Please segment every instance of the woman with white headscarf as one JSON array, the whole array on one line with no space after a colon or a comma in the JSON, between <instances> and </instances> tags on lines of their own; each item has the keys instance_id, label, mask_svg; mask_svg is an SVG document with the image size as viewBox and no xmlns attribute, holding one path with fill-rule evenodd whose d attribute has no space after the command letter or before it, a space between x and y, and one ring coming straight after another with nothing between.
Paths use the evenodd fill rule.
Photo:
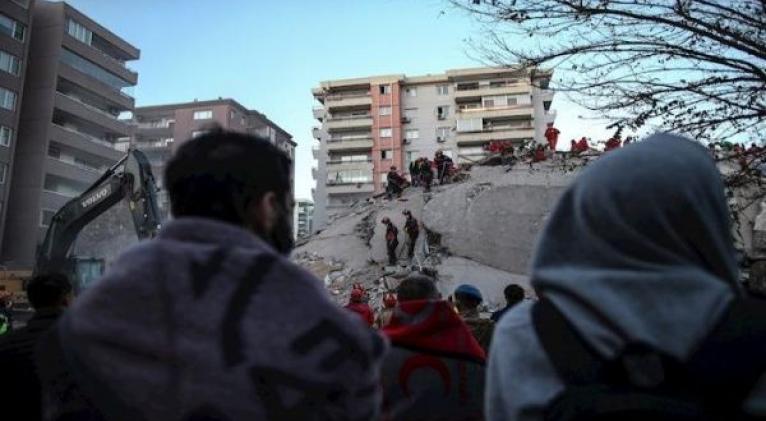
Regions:
<instances>
[{"instance_id":1,"label":"woman with white headscarf","mask_svg":"<svg viewBox=\"0 0 766 421\"><path fill-rule=\"evenodd\" d=\"M552 310L587 352L599 361L609 362L619 360L627 350L638 345L680 365L686 364L719 325L742 294L738 282L738 268L731 238L729 216L723 184L716 166L703 147L686 139L667 134L658 134L644 141L610 153L585 169L561 197L540 237L531 271L532 284L545 306ZM545 420L546 412L570 385L555 358L549 355L545 337L546 325L532 316L543 304L524 303L509 311L498 325L492 345L487 373L486 414L490 420ZM752 387L744 406L749 410L766 412L766 381L762 380ZM754 346L762 350L764 341L760 339Z\"/></svg>"}]
</instances>

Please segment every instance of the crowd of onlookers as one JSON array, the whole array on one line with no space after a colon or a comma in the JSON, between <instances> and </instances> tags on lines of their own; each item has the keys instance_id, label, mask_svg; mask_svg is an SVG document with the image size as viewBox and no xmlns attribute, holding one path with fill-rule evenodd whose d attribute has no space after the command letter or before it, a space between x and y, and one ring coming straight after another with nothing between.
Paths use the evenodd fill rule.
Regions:
<instances>
[{"instance_id":1,"label":"crowd of onlookers","mask_svg":"<svg viewBox=\"0 0 766 421\"><path fill-rule=\"evenodd\" d=\"M164 174L174 217L156 238L129 249L113 264L101 280L73 300L66 276L39 273L26 288L36 314L27 326L0 338L0 409L4 419L87 420L369 420L748 420L766 417L766 305L742 291L722 179L707 149L695 143L669 134L659 134L611 153L585 168L560 197L539 238L530 268L530 281L537 299L517 301L524 293L513 286L505 290L510 305L486 320L479 312L482 295L473 285L461 285L444 300L433 278L410 274L385 298L378 314L364 308L365 290L356 284L349 311L334 304L319 280L290 262L292 201L289 159L269 142L236 133L213 131L180 146Z\"/></svg>"}]
</instances>

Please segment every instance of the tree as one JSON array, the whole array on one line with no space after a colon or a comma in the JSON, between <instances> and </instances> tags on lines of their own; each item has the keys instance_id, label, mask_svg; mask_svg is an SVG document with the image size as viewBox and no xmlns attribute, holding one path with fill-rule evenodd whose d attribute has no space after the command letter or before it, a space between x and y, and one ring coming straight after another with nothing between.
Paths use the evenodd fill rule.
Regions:
<instances>
[{"instance_id":1,"label":"tree","mask_svg":"<svg viewBox=\"0 0 766 421\"><path fill-rule=\"evenodd\" d=\"M573 93L572 98L582 106L616 123L635 130L650 123L703 140L717 139L762 140L766 115L766 0L450 0L452 4L467 11L487 24L489 42L474 43L484 58L496 64L511 64L554 69L554 89Z\"/></svg>"}]
</instances>

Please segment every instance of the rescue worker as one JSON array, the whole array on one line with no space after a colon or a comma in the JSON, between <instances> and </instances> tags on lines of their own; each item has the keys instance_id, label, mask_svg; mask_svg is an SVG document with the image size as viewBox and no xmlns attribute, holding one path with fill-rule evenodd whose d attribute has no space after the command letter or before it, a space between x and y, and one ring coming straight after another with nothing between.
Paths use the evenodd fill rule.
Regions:
<instances>
[{"instance_id":1,"label":"rescue worker","mask_svg":"<svg viewBox=\"0 0 766 421\"><path fill-rule=\"evenodd\" d=\"M465 322L468 325L477 341L486 352L489 350L494 324L491 320L482 318L480 316L478 308L483 300L482 294L475 286L467 284L463 284L457 287L453 295L458 312Z\"/></svg>"},{"instance_id":2,"label":"rescue worker","mask_svg":"<svg viewBox=\"0 0 766 421\"><path fill-rule=\"evenodd\" d=\"M432 164L430 160L426 157L422 157L419 164L418 171L421 183L424 187L424 192L430 192L433 181L433 177Z\"/></svg>"},{"instance_id":3,"label":"rescue worker","mask_svg":"<svg viewBox=\"0 0 766 421\"><path fill-rule=\"evenodd\" d=\"M548 123L547 128L544 135L548 143L549 148L553 152L555 152L560 131L553 126L553 123Z\"/></svg>"},{"instance_id":4,"label":"rescue worker","mask_svg":"<svg viewBox=\"0 0 766 421\"><path fill-rule=\"evenodd\" d=\"M420 157L414 161L410 162L409 166L409 170L411 181L412 187L416 187L420 185L419 169Z\"/></svg>"},{"instance_id":5,"label":"rescue worker","mask_svg":"<svg viewBox=\"0 0 766 421\"><path fill-rule=\"evenodd\" d=\"M389 171L387 175L387 184L386 188L387 194L388 199L391 200L394 194L400 199L405 181L402 176L398 174L396 166L391 166Z\"/></svg>"},{"instance_id":6,"label":"rescue worker","mask_svg":"<svg viewBox=\"0 0 766 421\"><path fill-rule=\"evenodd\" d=\"M358 314L368 326L373 326L374 320L374 313L370 306L365 301L365 291L357 286L352 289L350 296L349 303L344 307L354 313Z\"/></svg>"},{"instance_id":7,"label":"rescue worker","mask_svg":"<svg viewBox=\"0 0 766 421\"><path fill-rule=\"evenodd\" d=\"M620 148L622 143L620 139L617 137L613 137L608 140L607 141L605 145L605 152Z\"/></svg>"},{"instance_id":8,"label":"rescue worker","mask_svg":"<svg viewBox=\"0 0 766 421\"><path fill-rule=\"evenodd\" d=\"M408 258L411 259L414 257L414 251L416 242L419 235L419 225L417 219L414 218L409 210L405 209L402 213L406 218L404 229L407 236L408 242Z\"/></svg>"},{"instance_id":9,"label":"rescue worker","mask_svg":"<svg viewBox=\"0 0 766 421\"><path fill-rule=\"evenodd\" d=\"M533 158L532 162L537 162L544 161L546 160L544 145L538 144L533 154Z\"/></svg>"},{"instance_id":10,"label":"rescue worker","mask_svg":"<svg viewBox=\"0 0 766 421\"><path fill-rule=\"evenodd\" d=\"M378 314L376 318L375 327L381 329L387 326L390 322L397 304L397 300L395 294L391 293L386 293L382 300L383 308Z\"/></svg>"},{"instance_id":11,"label":"rescue worker","mask_svg":"<svg viewBox=\"0 0 766 421\"><path fill-rule=\"evenodd\" d=\"M583 136L576 144L578 153L586 152L589 148L589 144L586 138L586 137Z\"/></svg>"},{"instance_id":12,"label":"rescue worker","mask_svg":"<svg viewBox=\"0 0 766 421\"><path fill-rule=\"evenodd\" d=\"M435 155L434 161L437 171L437 176L440 185L445 184L445 180L447 180L450 171L452 167L453 163L452 159L444 154L442 150L438 150Z\"/></svg>"},{"instance_id":13,"label":"rescue worker","mask_svg":"<svg viewBox=\"0 0 766 421\"><path fill-rule=\"evenodd\" d=\"M386 230L385 237L387 249L388 257L388 261L389 265L396 265L398 258L397 260L396 250L399 244L398 239L398 229L391 221L387 216L382 219L382 223L386 225Z\"/></svg>"}]
</instances>

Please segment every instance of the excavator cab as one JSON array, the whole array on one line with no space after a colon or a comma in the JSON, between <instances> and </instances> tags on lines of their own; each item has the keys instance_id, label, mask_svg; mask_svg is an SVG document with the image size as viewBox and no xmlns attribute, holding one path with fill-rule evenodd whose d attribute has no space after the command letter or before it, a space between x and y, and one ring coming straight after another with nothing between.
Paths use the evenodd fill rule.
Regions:
<instances>
[{"instance_id":1,"label":"excavator cab","mask_svg":"<svg viewBox=\"0 0 766 421\"><path fill-rule=\"evenodd\" d=\"M47 231L43 242L38 249L34 272L38 274L56 272L69 276L77 292L94 282L103 274L107 263L104 258L89 256L77 256L74 252L74 245L83 230L94 220L122 203L126 203L138 241L154 237L159 230L161 221L156 198L157 187L149 161L143 152L131 148L125 156L109 169L82 194L66 203L53 217Z\"/></svg>"}]
</instances>

